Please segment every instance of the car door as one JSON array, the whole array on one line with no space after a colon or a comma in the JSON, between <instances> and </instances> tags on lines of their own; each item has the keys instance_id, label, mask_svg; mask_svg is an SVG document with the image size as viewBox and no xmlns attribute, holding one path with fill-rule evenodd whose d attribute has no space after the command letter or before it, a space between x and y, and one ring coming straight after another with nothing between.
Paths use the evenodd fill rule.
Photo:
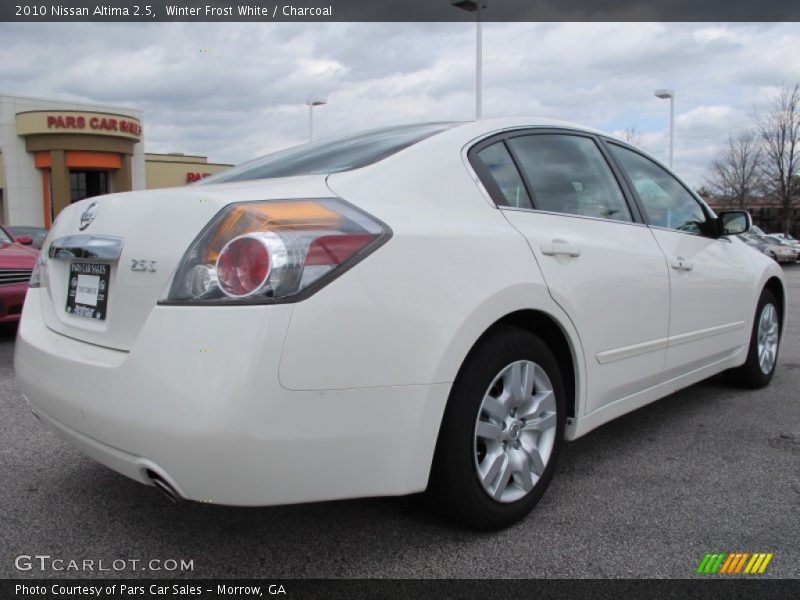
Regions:
<instances>
[{"instance_id":1,"label":"car door","mask_svg":"<svg viewBox=\"0 0 800 600\"><path fill-rule=\"evenodd\" d=\"M748 253L742 252L741 245L728 238L704 233L710 229L709 222L714 216L677 178L655 162L634 150L615 143L608 143L608 147L635 191L641 208L670 266L670 326L665 371L667 377L696 369L727 357L748 341L747 322L751 308L752 286L745 263Z\"/></svg>"},{"instance_id":2,"label":"car door","mask_svg":"<svg viewBox=\"0 0 800 600\"><path fill-rule=\"evenodd\" d=\"M578 331L584 349L587 378L587 413L652 385L660 378L665 356L669 303L668 276L664 258L649 229L641 223L636 207L629 203L601 147L593 136L563 131L533 131L514 133L488 140L472 149L470 159L508 221L526 237L552 297L569 316Z\"/></svg>"}]
</instances>

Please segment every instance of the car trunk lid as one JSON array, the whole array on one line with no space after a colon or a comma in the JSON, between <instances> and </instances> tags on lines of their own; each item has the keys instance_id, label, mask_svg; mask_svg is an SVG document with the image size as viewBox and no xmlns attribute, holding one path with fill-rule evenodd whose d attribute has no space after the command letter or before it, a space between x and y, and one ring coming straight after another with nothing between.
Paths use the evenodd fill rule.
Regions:
<instances>
[{"instance_id":1,"label":"car trunk lid","mask_svg":"<svg viewBox=\"0 0 800 600\"><path fill-rule=\"evenodd\" d=\"M166 290L179 263L190 244L218 211L231 202L275 199L331 197L323 176L302 177L212 185L202 185L109 195L75 203L61 213L52 228L44 247L46 266L42 278L44 319L50 329L75 339L119 350L130 350L146 319Z\"/></svg>"}]
</instances>

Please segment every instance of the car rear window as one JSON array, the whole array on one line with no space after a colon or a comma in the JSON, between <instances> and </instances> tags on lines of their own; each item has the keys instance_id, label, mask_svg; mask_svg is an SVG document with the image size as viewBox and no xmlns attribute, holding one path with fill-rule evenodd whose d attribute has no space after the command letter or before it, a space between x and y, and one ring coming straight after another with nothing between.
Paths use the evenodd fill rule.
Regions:
<instances>
[{"instance_id":1,"label":"car rear window","mask_svg":"<svg viewBox=\"0 0 800 600\"><path fill-rule=\"evenodd\" d=\"M427 138L455 126L455 122L444 122L399 126L372 130L348 136L306 144L273 153L242 164L227 171L202 180L198 185L250 180L333 173L360 168L379 161Z\"/></svg>"}]
</instances>

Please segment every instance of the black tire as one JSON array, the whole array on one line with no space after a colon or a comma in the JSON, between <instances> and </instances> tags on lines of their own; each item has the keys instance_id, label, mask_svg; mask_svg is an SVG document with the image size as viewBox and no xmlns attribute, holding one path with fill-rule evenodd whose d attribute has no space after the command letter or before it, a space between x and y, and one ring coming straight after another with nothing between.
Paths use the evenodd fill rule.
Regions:
<instances>
[{"instance_id":1,"label":"black tire","mask_svg":"<svg viewBox=\"0 0 800 600\"><path fill-rule=\"evenodd\" d=\"M777 357L780 349L781 335L780 307L774 295L770 290L765 288L762 292L756 309L746 362L741 366L725 372L729 380L736 385L751 389L759 389L768 385L772 381L777 364ZM759 325L762 313L767 305L772 305L778 317L778 350L771 368L767 374L762 370L759 363L758 342Z\"/></svg>"},{"instance_id":2,"label":"black tire","mask_svg":"<svg viewBox=\"0 0 800 600\"><path fill-rule=\"evenodd\" d=\"M526 516L540 499L551 480L563 441L566 418L564 387L556 359L545 343L537 336L521 328L505 326L498 328L479 342L464 362L452 388L439 433L427 494L429 501L439 513L473 529L482 530L496 530L509 526ZM530 361L541 367L549 378L555 395L556 423L554 443L544 470L529 492L518 500L502 503L489 496L478 479L476 471L475 428L483 398L495 378L509 365L520 360Z\"/></svg>"}]
</instances>

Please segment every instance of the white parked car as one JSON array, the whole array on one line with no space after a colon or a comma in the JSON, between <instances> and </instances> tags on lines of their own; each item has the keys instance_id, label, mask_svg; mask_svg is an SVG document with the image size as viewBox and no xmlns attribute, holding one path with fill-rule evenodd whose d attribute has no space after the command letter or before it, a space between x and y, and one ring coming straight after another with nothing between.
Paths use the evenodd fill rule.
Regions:
<instances>
[{"instance_id":1,"label":"white parked car","mask_svg":"<svg viewBox=\"0 0 800 600\"><path fill-rule=\"evenodd\" d=\"M780 263L790 263L797 262L800 255L800 247L791 244L774 235L767 234L758 236L759 240L768 246L774 255L776 260Z\"/></svg>"},{"instance_id":2,"label":"white parked car","mask_svg":"<svg viewBox=\"0 0 800 600\"><path fill-rule=\"evenodd\" d=\"M790 234L777 233L769 234L769 235L779 239L783 243L790 245L796 246L800 246L800 242Z\"/></svg>"},{"instance_id":3,"label":"white parked car","mask_svg":"<svg viewBox=\"0 0 800 600\"><path fill-rule=\"evenodd\" d=\"M766 386L774 373L786 310L781 268L733 235L749 229L748 213L732 211L717 216L666 168L639 150L596 131L549 120L501 119L394 127L297 147L250 162L186 188L114 194L77 203L63 210L48 235L24 306L14 360L20 387L33 412L62 437L93 458L130 477L184 499L234 505L267 505L428 491L453 516L475 528L499 528L524 516L542 495L552 476L563 441L575 439L612 419L724 370L745 386Z\"/></svg>"}]
</instances>

